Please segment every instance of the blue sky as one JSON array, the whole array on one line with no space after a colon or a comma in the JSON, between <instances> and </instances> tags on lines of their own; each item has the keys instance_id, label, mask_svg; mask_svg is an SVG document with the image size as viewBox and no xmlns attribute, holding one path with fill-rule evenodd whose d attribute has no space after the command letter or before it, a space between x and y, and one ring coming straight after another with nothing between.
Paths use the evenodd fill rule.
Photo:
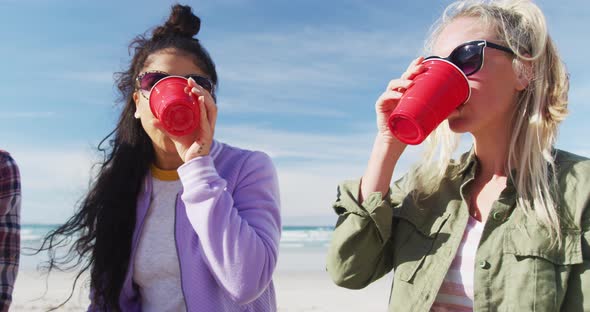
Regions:
<instances>
[{"instance_id":1,"label":"blue sky","mask_svg":"<svg viewBox=\"0 0 590 312\"><path fill-rule=\"evenodd\" d=\"M398 77L412 59L419 55L428 28L450 1L419 0L413 1L285 1L220 0L187 2L203 20L199 37L216 62L220 78L218 97L219 117L216 132L217 139L237 146L265 151L272 156L279 173L282 194L283 214L286 224L304 223L329 224L334 219L330 208L338 181L360 176L366 163L375 131L373 107L375 101L390 79ZM0 113L0 147L11 152L21 167L23 191L22 223L61 223L73 213L75 205L88 187L91 166L100 157L95 148L99 141L111 131L119 112L112 74L125 68L129 59L127 45L133 37L166 20L172 1L92 1L0 0L2 78ZM590 109L586 100L590 95L590 61L587 56L590 45L586 42L590 4L587 0L536 1L546 14L550 31L571 74L570 115L561 128L558 147L590 157L590 140L582 139L584 133L590 133ZM411 148L400 162L400 173L405 170L420 150Z\"/></svg>"}]
</instances>

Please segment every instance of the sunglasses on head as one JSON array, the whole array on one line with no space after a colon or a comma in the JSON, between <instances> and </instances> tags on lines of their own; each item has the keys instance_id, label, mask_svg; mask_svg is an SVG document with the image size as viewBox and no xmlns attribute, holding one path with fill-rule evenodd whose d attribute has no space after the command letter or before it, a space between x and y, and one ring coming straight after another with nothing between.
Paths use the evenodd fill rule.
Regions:
<instances>
[{"instance_id":1,"label":"sunglasses on head","mask_svg":"<svg viewBox=\"0 0 590 312\"><path fill-rule=\"evenodd\" d=\"M137 84L137 89L146 91L150 92L152 88L157 82L166 77L171 76L171 74L165 72L159 71L149 71L141 74L136 78ZM214 85L212 81L208 78L195 74L190 74L182 77L191 78L200 86L204 89L208 91L214 97Z\"/></svg>"},{"instance_id":2,"label":"sunglasses on head","mask_svg":"<svg viewBox=\"0 0 590 312\"><path fill-rule=\"evenodd\" d=\"M485 40L476 40L474 41L467 42L458 46L451 52L449 56L445 58L437 56L430 56L425 58L425 60L430 59L443 59L449 61L454 64L463 71L466 76L469 76L479 71L483 66L485 46L512 54L513 56L515 53L511 49Z\"/></svg>"}]
</instances>

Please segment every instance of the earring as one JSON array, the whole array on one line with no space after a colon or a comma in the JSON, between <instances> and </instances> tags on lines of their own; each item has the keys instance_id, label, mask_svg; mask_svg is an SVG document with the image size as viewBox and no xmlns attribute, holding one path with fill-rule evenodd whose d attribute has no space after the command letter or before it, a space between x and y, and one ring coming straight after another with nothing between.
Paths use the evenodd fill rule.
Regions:
<instances>
[{"instance_id":1,"label":"earring","mask_svg":"<svg viewBox=\"0 0 590 312\"><path fill-rule=\"evenodd\" d=\"M137 110L134 114L135 119L140 119L140 115L138 111Z\"/></svg>"}]
</instances>

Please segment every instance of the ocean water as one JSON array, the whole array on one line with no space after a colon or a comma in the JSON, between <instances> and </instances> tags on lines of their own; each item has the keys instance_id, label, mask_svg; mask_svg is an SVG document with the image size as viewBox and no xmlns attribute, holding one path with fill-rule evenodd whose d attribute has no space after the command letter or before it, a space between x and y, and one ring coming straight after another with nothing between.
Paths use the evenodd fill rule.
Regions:
<instances>
[{"instance_id":1,"label":"ocean water","mask_svg":"<svg viewBox=\"0 0 590 312\"><path fill-rule=\"evenodd\" d=\"M289 271L293 271L324 270L325 256L331 237L333 230L333 226L283 226L280 244L278 270ZM37 248L41 243L46 234L57 227L57 225L47 225L25 224L21 226L21 247L24 251L21 255L21 269L34 269L47 260L47 254L43 252L31 256L32 248Z\"/></svg>"},{"instance_id":2,"label":"ocean water","mask_svg":"<svg viewBox=\"0 0 590 312\"><path fill-rule=\"evenodd\" d=\"M51 230L55 229L58 225L46 225L26 224L22 224L21 227L21 243L28 245L26 246L33 245L40 243L44 236Z\"/></svg>"}]
</instances>

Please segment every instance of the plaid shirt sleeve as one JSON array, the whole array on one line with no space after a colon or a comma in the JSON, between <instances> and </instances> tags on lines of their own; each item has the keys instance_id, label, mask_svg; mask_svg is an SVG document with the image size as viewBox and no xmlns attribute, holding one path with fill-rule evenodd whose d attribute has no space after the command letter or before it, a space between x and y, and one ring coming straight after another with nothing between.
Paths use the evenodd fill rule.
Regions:
<instances>
[{"instance_id":1,"label":"plaid shirt sleeve","mask_svg":"<svg viewBox=\"0 0 590 312\"><path fill-rule=\"evenodd\" d=\"M12 301L12 293L18 269L20 248L20 215L21 197L20 176L18 168L12 157L7 152L0 150L0 311L7 311Z\"/></svg>"}]
</instances>

